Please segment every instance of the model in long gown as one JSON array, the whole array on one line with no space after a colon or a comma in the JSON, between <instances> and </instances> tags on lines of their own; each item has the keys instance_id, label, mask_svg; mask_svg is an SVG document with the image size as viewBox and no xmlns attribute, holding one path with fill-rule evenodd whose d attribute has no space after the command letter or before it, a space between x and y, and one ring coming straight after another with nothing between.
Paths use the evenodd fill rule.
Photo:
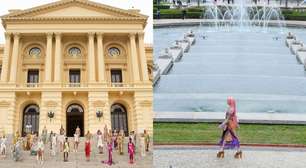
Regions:
<instances>
[{"instance_id":1,"label":"model in long gown","mask_svg":"<svg viewBox=\"0 0 306 168\"><path fill-rule=\"evenodd\" d=\"M106 161L102 161L102 163L110 165L113 165L114 164L112 156L113 145L111 141L108 141L107 145L108 153L108 160Z\"/></svg>"},{"instance_id":2,"label":"model in long gown","mask_svg":"<svg viewBox=\"0 0 306 168\"><path fill-rule=\"evenodd\" d=\"M7 152L7 146L6 148L7 139L5 135L2 135L1 139L0 140L0 155L3 157L5 157Z\"/></svg>"},{"instance_id":3,"label":"model in long gown","mask_svg":"<svg viewBox=\"0 0 306 168\"><path fill-rule=\"evenodd\" d=\"M87 139L85 143L85 151L86 161L90 161L90 156L91 148L90 139Z\"/></svg>"},{"instance_id":4,"label":"model in long gown","mask_svg":"<svg viewBox=\"0 0 306 168\"><path fill-rule=\"evenodd\" d=\"M235 155L235 158L242 158L242 152L240 149L240 142L238 137L236 133L236 129L238 128L238 121L236 113L236 103L233 97L229 97L227 101L228 106L229 106L226 112L226 116L225 119L222 124L219 125L219 129L220 128L223 130L221 138L219 142L220 148L220 150L217 155L218 158L223 158L224 156L224 149L236 149L237 151Z\"/></svg>"},{"instance_id":5,"label":"model in long gown","mask_svg":"<svg viewBox=\"0 0 306 168\"><path fill-rule=\"evenodd\" d=\"M129 158L129 163L132 164L134 163L134 157L135 151L135 147L134 143L133 143L131 138L129 138L128 148Z\"/></svg>"},{"instance_id":6,"label":"model in long gown","mask_svg":"<svg viewBox=\"0 0 306 168\"><path fill-rule=\"evenodd\" d=\"M97 132L97 147L99 151L100 154L104 154L103 153L104 141L103 143L104 139L102 132L99 130Z\"/></svg>"}]
</instances>

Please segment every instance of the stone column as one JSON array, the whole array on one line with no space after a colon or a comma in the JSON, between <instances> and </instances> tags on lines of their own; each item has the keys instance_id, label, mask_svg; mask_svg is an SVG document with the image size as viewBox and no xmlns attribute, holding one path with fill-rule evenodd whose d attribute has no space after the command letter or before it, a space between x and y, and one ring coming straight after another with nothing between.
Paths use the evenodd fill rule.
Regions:
<instances>
[{"instance_id":1,"label":"stone column","mask_svg":"<svg viewBox=\"0 0 306 168\"><path fill-rule=\"evenodd\" d=\"M15 83L16 81L17 74L17 70L19 50L20 34L18 33L14 33L14 38L13 47L11 63L10 76L10 81L11 83Z\"/></svg>"},{"instance_id":2,"label":"stone column","mask_svg":"<svg viewBox=\"0 0 306 168\"><path fill-rule=\"evenodd\" d=\"M99 77L98 80L100 83L105 82L105 67L104 54L103 37L103 33L98 33L97 36L97 43L98 65L98 73Z\"/></svg>"},{"instance_id":3,"label":"stone column","mask_svg":"<svg viewBox=\"0 0 306 168\"><path fill-rule=\"evenodd\" d=\"M65 120L65 109L62 109L62 93L60 92L55 92L43 91L41 94L40 114L39 117L40 117L39 126L39 131L40 133L43 129L45 125L48 131L48 132L52 131L56 133L59 133L60 126L63 125L65 128L65 123L62 121ZM55 113L54 118L50 120L48 117L48 112L51 111Z\"/></svg>"},{"instance_id":4,"label":"stone column","mask_svg":"<svg viewBox=\"0 0 306 168\"><path fill-rule=\"evenodd\" d=\"M110 129L110 117L108 101L108 92L102 92L97 91L93 92L88 92L88 130L90 130L90 132L96 132L98 129L103 130L105 123ZM101 110L103 113L103 117L100 118L100 121L96 116L96 114L97 110Z\"/></svg>"},{"instance_id":5,"label":"stone column","mask_svg":"<svg viewBox=\"0 0 306 168\"><path fill-rule=\"evenodd\" d=\"M133 119L135 130L137 130L138 133L142 133L142 132L145 128L152 136L153 134L153 110L152 105L153 99L153 95L152 91L146 91L148 92L143 91L145 92L135 92L134 95L134 108L133 115L134 119Z\"/></svg>"},{"instance_id":6,"label":"stone column","mask_svg":"<svg viewBox=\"0 0 306 168\"><path fill-rule=\"evenodd\" d=\"M46 51L45 66L45 83L50 83L51 81L51 77L52 61L52 43L53 33L47 33L47 47Z\"/></svg>"},{"instance_id":7,"label":"stone column","mask_svg":"<svg viewBox=\"0 0 306 168\"><path fill-rule=\"evenodd\" d=\"M130 41L130 48L131 46L130 52L131 50L130 56L132 60L132 65L133 75L134 83L138 83L140 80L139 74L138 59L136 47L135 37L135 33L131 33L130 35L129 33Z\"/></svg>"},{"instance_id":8,"label":"stone column","mask_svg":"<svg viewBox=\"0 0 306 168\"><path fill-rule=\"evenodd\" d=\"M95 77L95 55L94 48L95 50L94 45L94 39L95 33L91 32L89 33L88 34L88 58L87 56L88 60L88 66L87 64L88 75L89 83L93 83L96 82Z\"/></svg>"},{"instance_id":9,"label":"stone column","mask_svg":"<svg viewBox=\"0 0 306 168\"><path fill-rule=\"evenodd\" d=\"M62 63L62 50L61 37L61 33L55 33L55 53L54 70L54 81L55 83L59 83L59 84L61 83Z\"/></svg>"},{"instance_id":10,"label":"stone column","mask_svg":"<svg viewBox=\"0 0 306 168\"><path fill-rule=\"evenodd\" d=\"M149 81L148 70L147 64L147 60L145 52L144 37L144 33L142 32L140 33L138 33L139 48L140 58L140 62L142 73L142 78L144 82L148 82Z\"/></svg>"},{"instance_id":11,"label":"stone column","mask_svg":"<svg viewBox=\"0 0 306 168\"><path fill-rule=\"evenodd\" d=\"M5 36L5 45L3 59L2 64L1 81L2 82L7 82L8 78L8 74L9 62L10 53L11 41L11 33L7 33L6 31Z\"/></svg>"}]
</instances>

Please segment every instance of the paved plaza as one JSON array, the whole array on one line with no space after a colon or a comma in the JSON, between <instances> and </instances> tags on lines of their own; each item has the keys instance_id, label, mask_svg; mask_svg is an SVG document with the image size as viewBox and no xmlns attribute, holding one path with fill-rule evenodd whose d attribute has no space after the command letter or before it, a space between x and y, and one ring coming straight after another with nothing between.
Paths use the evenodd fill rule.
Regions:
<instances>
[{"instance_id":1,"label":"paved plaza","mask_svg":"<svg viewBox=\"0 0 306 168\"><path fill-rule=\"evenodd\" d=\"M119 155L117 150L113 150L113 160L115 163L114 165L110 166L101 163L101 161L106 161L108 156L108 155L104 149L104 154L99 154L96 147L96 143L92 143L92 152L91 159L88 163L85 159L84 146L84 141L82 141L80 145L78 153L72 152L69 153L69 162L63 162L63 154L58 152L57 156L53 157L49 154L49 150L45 151L45 161L43 165L38 164L36 161L36 156L30 156L29 151L23 151L23 160L18 162L14 162L11 156L10 152L5 159L0 158L0 168L99 168L109 167L116 168L152 168L152 152L147 153L145 157L140 156L140 152L136 152L136 163L131 165L128 162L127 144L124 145L124 155ZM70 148L73 149L73 144L70 142ZM48 144L45 148L49 148ZM124 142L127 143L127 140Z\"/></svg>"},{"instance_id":2,"label":"paved plaza","mask_svg":"<svg viewBox=\"0 0 306 168\"><path fill-rule=\"evenodd\" d=\"M235 151L225 151L225 155L224 159L220 159L216 158L216 154L219 148L215 147L200 147L192 146L194 147L170 146L160 146L154 148L154 168L210 168L290 168L304 168L306 164L306 149L302 148L289 148L255 147L242 147L243 153L243 159L234 159L234 155Z\"/></svg>"}]
</instances>

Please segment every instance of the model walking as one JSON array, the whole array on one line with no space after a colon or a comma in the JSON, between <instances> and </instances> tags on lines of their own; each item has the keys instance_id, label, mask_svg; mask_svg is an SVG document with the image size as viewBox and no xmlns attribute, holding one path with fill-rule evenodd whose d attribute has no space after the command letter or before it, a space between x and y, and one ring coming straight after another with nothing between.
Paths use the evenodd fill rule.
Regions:
<instances>
[{"instance_id":1,"label":"model walking","mask_svg":"<svg viewBox=\"0 0 306 168\"><path fill-rule=\"evenodd\" d=\"M63 142L63 147L61 148L63 148L64 162L68 162L69 152L70 149L68 139L66 136L64 143Z\"/></svg>"},{"instance_id":2,"label":"model walking","mask_svg":"<svg viewBox=\"0 0 306 168\"><path fill-rule=\"evenodd\" d=\"M7 141L7 139L5 135L3 134L0 140L0 154L2 157L6 157L7 149L6 145Z\"/></svg>"},{"instance_id":3,"label":"model walking","mask_svg":"<svg viewBox=\"0 0 306 168\"><path fill-rule=\"evenodd\" d=\"M108 157L108 160L106 161L102 161L102 163L110 165L114 164L112 156L113 145L112 144L111 137L107 142Z\"/></svg>"},{"instance_id":4,"label":"model walking","mask_svg":"<svg viewBox=\"0 0 306 168\"><path fill-rule=\"evenodd\" d=\"M223 131L220 142L219 143L221 147L221 148L217 155L218 158L223 158L224 156L224 149L236 149L237 151L234 157L237 158L242 158L242 152L240 149L240 144L239 139L237 135L235 130L238 128L238 121L236 113L236 103L233 97L229 97L227 100L228 108L226 112L226 117L222 124L221 123L219 127L224 130Z\"/></svg>"},{"instance_id":5,"label":"model walking","mask_svg":"<svg viewBox=\"0 0 306 168\"><path fill-rule=\"evenodd\" d=\"M129 159L129 163L132 164L134 163L134 158L135 150L135 146L133 142L132 143L132 138L129 138L128 147Z\"/></svg>"},{"instance_id":6,"label":"model walking","mask_svg":"<svg viewBox=\"0 0 306 168\"><path fill-rule=\"evenodd\" d=\"M77 152L78 152L78 148L80 141L80 135L81 131L79 127L78 125L75 131L74 138L74 151Z\"/></svg>"},{"instance_id":7,"label":"model walking","mask_svg":"<svg viewBox=\"0 0 306 168\"><path fill-rule=\"evenodd\" d=\"M97 132L97 147L99 151L99 154L103 154L103 153L104 141L103 143L104 139L102 132L99 130Z\"/></svg>"},{"instance_id":8,"label":"model walking","mask_svg":"<svg viewBox=\"0 0 306 168\"><path fill-rule=\"evenodd\" d=\"M39 138L37 146L37 161L38 163L43 164L44 158L44 143L42 139L43 138Z\"/></svg>"}]
</instances>

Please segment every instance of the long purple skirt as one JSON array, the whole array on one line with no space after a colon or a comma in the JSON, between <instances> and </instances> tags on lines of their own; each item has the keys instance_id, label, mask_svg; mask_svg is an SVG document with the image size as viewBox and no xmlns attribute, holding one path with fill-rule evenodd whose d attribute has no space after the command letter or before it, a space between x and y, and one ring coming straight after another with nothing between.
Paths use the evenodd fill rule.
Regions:
<instances>
[{"instance_id":1,"label":"long purple skirt","mask_svg":"<svg viewBox=\"0 0 306 168\"><path fill-rule=\"evenodd\" d=\"M227 128L228 129L224 130L220 141L219 144L221 147L222 145L225 140L225 136L228 134L230 134L232 138L232 140L230 141L226 141L224 147L224 149L232 149L239 148L240 146L240 142L238 138L233 131Z\"/></svg>"}]
</instances>

